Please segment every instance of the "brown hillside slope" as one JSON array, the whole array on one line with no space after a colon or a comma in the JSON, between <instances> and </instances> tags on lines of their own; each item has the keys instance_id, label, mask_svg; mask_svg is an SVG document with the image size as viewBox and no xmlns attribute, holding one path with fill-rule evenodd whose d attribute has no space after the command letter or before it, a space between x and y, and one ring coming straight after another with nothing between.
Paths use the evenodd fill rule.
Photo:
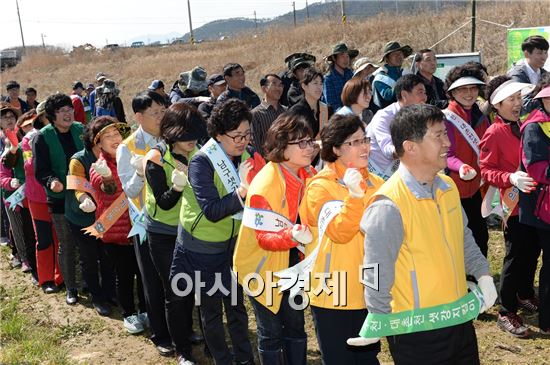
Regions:
<instances>
[{"instance_id":1,"label":"brown hillside slope","mask_svg":"<svg viewBox=\"0 0 550 365\"><path fill-rule=\"evenodd\" d=\"M131 98L138 92L146 88L153 79L161 79L165 82L167 93L179 73L200 64L210 73L220 72L226 62L240 62L247 72L247 84L258 91L260 76L268 72L279 71L284 68L283 60L289 53L307 50L318 57L318 65L322 64L322 57L329 53L332 45L342 40L359 49L361 54L379 60L384 43L393 39L409 44L415 49L429 47L469 20L470 8L460 9L450 9L440 13L427 12L417 15L396 17L387 13L364 21L349 21L345 27L336 21L319 20L297 27L273 28L255 37L249 34L223 41L207 42L193 46L187 45L162 48L151 48L123 49L113 52L65 55L58 52L44 52L38 51L24 58L18 66L1 74L2 91L9 80L17 79L23 87L34 86L38 91L39 100L56 91L69 92L73 81L91 82L98 71L105 72L118 83L127 113L131 119ZM486 3L478 2L478 18L502 24L514 23L513 27L545 26L550 24L550 1L503 1ZM476 43L477 49L482 51L483 62L488 66L490 74L506 72L506 29L478 21ZM470 51L470 26L467 26L434 48L438 53L465 52Z\"/></svg>"}]
</instances>

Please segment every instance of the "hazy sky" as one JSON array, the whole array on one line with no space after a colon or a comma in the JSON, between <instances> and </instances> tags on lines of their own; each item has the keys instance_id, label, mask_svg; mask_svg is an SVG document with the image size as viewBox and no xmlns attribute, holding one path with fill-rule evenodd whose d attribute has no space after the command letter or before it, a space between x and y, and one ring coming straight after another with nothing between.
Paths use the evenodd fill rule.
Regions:
<instances>
[{"instance_id":1,"label":"hazy sky","mask_svg":"<svg viewBox=\"0 0 550 365\"><path fill-rule=\"evenodd\" d=\"M187 0L18 0L25 42L26 45L42 45L41 34L45 35L45 44L67 47L88 43L98 46L103 46L107 43L123 43L135 38L149 34L163 34L177 32L183 35L189 31L187 5ZM253 18L255 10L258 18L270 18L292 11L292 1L278 0L190 0L194 29L213 20L236 17L244 17ZM0 33L0 49L21 45L21 38L17 16L16 0L1 0ZM306 0L296 0L296 10L305 8ZM319 0L308 0L309 5Z\"/></svg>"}]
</instances>

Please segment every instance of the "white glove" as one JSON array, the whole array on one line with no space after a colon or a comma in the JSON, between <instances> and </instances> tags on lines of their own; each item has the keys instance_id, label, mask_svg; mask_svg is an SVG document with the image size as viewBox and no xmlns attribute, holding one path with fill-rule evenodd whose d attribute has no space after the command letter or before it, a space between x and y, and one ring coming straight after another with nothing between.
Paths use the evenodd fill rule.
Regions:
<instances>
[{"instance_id":1,"label":"white glove","mask_svg":"<svg viewBox=\"0 0 550 365\"><path fill-rule=\"evenodd\" d=\"M459 175L462 180L468 181L474 179L477 175L477 171L470 166L466 164L462 164L459 169Z\"/></svg>"},{"instance_id":2,"label":"white glove","mask_svg":"<svg viewBox=\"0 0 550 365\"><path fill-rule=\"evenodd\" d=\"M249 184L247 181L247 177L249 173L252 169L253 167L251 162L247 161L245 162L240 164L239 169L238 167L238 172L240 180L240 184L243 188L247 189L249 188Z\"/></svg>"},{"instance_id":3,"label":"white glove","mask_svg":"<svg viewBox=\"0 0 550 365\"><path fill-rule=\"evenodd\" d=\"M348 345L353 346L366 346L380 341L380 338L371 338L356 337L352 338L348 338L346 342L347 342Z\"/></svg>"},{"instance_id":4,"label":"white glove","mask_svg":"<svg viewBox=\"0 0 550 365\"><path fill-rule=\"evenodd\" d=\"M529 193L535 189L536 183L526 172L520 171L516 171L510 175L509 180L511 184L515 186L521 191L525 193Z\"/></svg>"},{"instance_id":5,"label":"white glove","mask_svg":"<svg viewBox=\"0 0 550 365\"><path fill-rule=\"evenodd\" d=\"M495 285L492 277L488 275L482 275L478 280L478 285L483 295L483 302L480 309L480 313L484 312L493 306L496 301L497 297L498 297Z\"/></svg>"},{"instance_id":6,"label":"white glove","mask_svg":"<svg viewBox=\"0 0 550 365\"><path fill-rule=\"evenodd\" d=\"M111 171L107 164L108 163L104 160L100 159L101 160L98 160L94 163L92 163L91 167L95 170L97 174L104 178L110 178L112 175Z\"/></svg>"},{"instance_id":7,"label":"white glove","mask_svg":"<svg viewBox=\"0 0 550 365\"><path fill-rule=\"evenodd\" d=\"M83 212L88 213L94 212L96 210L96 206L94 202L88 197L86 197L79 206L79 207Z\"/></svg>"},{"instance_id":8,"label":"white glove","mask_svg":"<svg viewBox=\"0 0 550 365\"><path fill-rule=\"evenodd\" d=\"M20 187L21 185L18 179L16 178L12 178L10 181L10 187L14 189L16 189Z\"/></svg>"},{"instance_id":9,"label":"white glove","mask_svg":"<svg viewBox=\"0 0 550 365\"><path fill-rule=\"evenodd\" d=\"M292 239L304 245L312 242L313 238L312 234L308 227L304 225L300 224L295 224L292 229Z\"/></svg>"},{"instance_id":10,"label":"white glove","mask_svg":"<svg viewBox=\"0 0 550 365\"><path fill-rule=\"evenodd\" d=\"M343 178L344 183L348 189L351 197L354 198L364 198L365 192L361 185L363 178L361 174L357 169L353 168L347 168Z\"/></svg>"},{"instance_id":11,"label":"white glove","mask_svg":"<svg viewBox=\"0 0 550 365\"><path fill-rule=\"evenodd\" d=\"M185 173L176 169L172 172L171 180L172 184L172 188L174 191L181 192L187 184L189 182Z\"/></svg>"},{"instance_id":12,"label":"white glove","mask_svg":"<svg viewBox=\"0 0 550 365\"><path fill-rule=\"evenodd\" d=\"M131 166L135 169L137 174L140 176L144 176L144 167L143 158L145 158L141 155L138 155L134 154L131 158L130 162Z\"/></svg>"}]
</instances>

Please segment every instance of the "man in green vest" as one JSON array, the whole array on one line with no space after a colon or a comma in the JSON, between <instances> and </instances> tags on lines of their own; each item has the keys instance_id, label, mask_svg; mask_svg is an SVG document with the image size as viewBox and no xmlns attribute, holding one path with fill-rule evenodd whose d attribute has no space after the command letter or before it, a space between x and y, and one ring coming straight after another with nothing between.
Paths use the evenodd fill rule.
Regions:
<instances>
[{"instance_id":1,"label":"man in green vest","mask_svg":"<svg viewBox=\"0 0 550 365\"><path fill-rule=\"evenodd\" d=\"M67 94L54 94L47 98L45 106L46 115L51 124L42 128L33 141L33 150L35 174L36 179L44 186L47 196L47 202L59 242L59 251L58 251L60 266L67 290L66 302L70 305L78 303L78 295L76 279L75 254L75 241L65 217L65 204L66 180L70 158L84 147L82 139L83 125L74 121L74 111L71 99Z\"/></svg>"}]
</instances>

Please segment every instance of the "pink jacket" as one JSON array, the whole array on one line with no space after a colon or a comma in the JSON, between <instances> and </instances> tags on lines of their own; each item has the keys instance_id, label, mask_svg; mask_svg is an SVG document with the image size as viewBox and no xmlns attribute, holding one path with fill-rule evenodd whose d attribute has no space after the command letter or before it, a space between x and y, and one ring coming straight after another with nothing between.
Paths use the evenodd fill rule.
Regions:
<instances>
[{"instance_id":1,"label":"pink jacket","mask_svg":"<svg viewBox=\"0 0 550 365\"><path fill-rule=\"evenodd\" d=\"M44 187L36 180L34 170L34 158L32 154L31 139L38 134L38 129L33 129L24 136L21 143L21 147L23 152L25 177L25 195L30 201L38 203L46 203L47 197Z\"/></svg>"}]
</instances>

